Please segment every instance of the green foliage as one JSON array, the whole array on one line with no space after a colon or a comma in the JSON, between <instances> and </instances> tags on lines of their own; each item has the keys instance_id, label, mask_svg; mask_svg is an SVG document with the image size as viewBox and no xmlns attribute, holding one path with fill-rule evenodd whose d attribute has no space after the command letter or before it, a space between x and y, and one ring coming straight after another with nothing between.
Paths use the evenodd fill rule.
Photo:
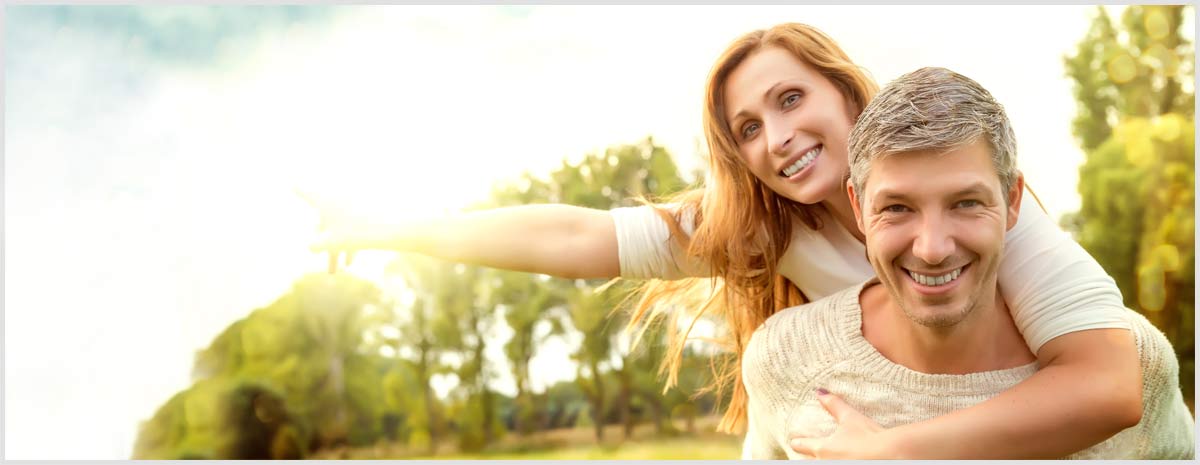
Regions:
<instances>
[{"instance_id":1,"label":"green foliage","mask_svg":"<svg viewBox=\"0 0 1200 465\"><path fill-rule=\"evenodd\" d=\"M1076 81L1075 94L1080 107L1073 124L1074 132L1087 156L1080 170L1081 211L1063 218L1064 225L1115 279L1128 306L1144 314L1166 334L1174 346L1181 362L1181 380L1185 396L1190 400L1194 390L1194 93L1190 85L1194 78L1194 47L1179 31L1188 6L1129 6L1122 15L1120 29L1116 28L1101 7L1087 36L1079 44L1076 55L1065 59L1068 74Z\"/></svg>"},{"instance_id":2,"label":"green foliage","mask_svg":"<svg viewBox=\"0 0 1200 465\"><path fill-rule=\"evenodd\" d=\"M574 424L575 427L584 428L593 427L595 423L589 411L585 409L581 409L576 417Z\"/></svg>"},{"instance_id":3,"label":"green foliage","mask_svg":"<svg viewBox=\"0 0 1200 465\"><path fill-rule=\"evenodd\" d=\"M262 382L242 378L222 377L199 381L167 402L149 421L142 425L142 431L135 444L134 458L157 459L215 458L269 459L274 458L300 458L303 450L299 447L304 433L294 423L294 411L288 408L282 394Z\"/></svg>"},{"instance_id":4,"label":"green foliage","mask_svg":"<svg viewBox=\"0 0 1200 465\"><path fill-rule=\"evenodd\" d=\"M622 298L632 289L621 282L599 293L600 281L566 280L450 263L408 254L388 265L387 275L404 283L393 301L372 284L346 275L319 274L302 277L285 296L229 325L195 356L194 385L171 398L141 428L133 458L279 459L308 457L316 449L375 446L382 441L405 445L412 452L436 453L439 444L455 443L461 451L484 451L512 429L528 434L541 429L587 424L600 436L605 424L619 417L639 421L651 418L661 429L681 394L663 395L655 373L663 352L659 333L651 334L643 349L629 354L618 346ZM615 147L572 164L566 162L545 180L529 175L495 190L491 206L557 202L603 209L630 205L633 196L659 197L684 185L670 156L648 139L640 143ZM575 382L559 383L540 393L530 392L529 363L547 338L571 332L582 335L582 345L574 355L582 373ZM515 333L504 347L519 388L515 399L493 393L488 384L498 376L484 356L491 332L504 323ZM438 399L430 384L438 373L458 379L447 400Z\"/></svg>"},{"instance_id":5,"label":"green foliage","mask_svg":"<svg viewBox=\"0 0 1200 465\"><path fill-rule=\"evenodd\" d=\"M204 457L216 459L301 458L314 448L343 443L368 443L380 434L385 404L380 387L390 365L376 355L359 351L368 322L367 309L379 306L379 292L370 283L345 276L311 275L300 279L289 292L276 301L227 327L209 347L197 353L193 386L170 399L141 429L134 451L134 458L167 458Z\"/></svg>"},{"instance_id":6,"label":"green foliage","mask_svg":"<svg viewBox=\"0 0 1200 465\"><path fill-rule=\"evenodd\" d=\"M548 415L538 411L528 391L528 365L538 346L547 337L573 330L584 337L580 349L573 358L581 367L578 385L589 401L592 410L588 416L602 420L593 422L599 440L610 402L606 400L614 392L607 388L602 372L610 369L607 362L614 353L613 340L623 325L615 307L631 288L621 282L603 295L597 295L597 288L604 283L591 280L543 280L523 273L493 272L493 302L504 309L506 323L514 330L514 337L506 344L505 352L511 362L518 389L516 418L517 430L526 433L532 430L532 419ZM635 204L631 199L639 197L654 199L682 189L685 185L673 160L664 148L647 139L638 143L609 148L602 154L590 154L573 164L566 161L545 180L528 174L513 182L494 189L492 206L516 205L539 203L561 203L605 210ZM631 376L622 376L615 380L624 394L620 403L627 410L633 405ZM538 324L546 324L551 330L535 336Z\"/></svg>"},{"instance_id":7,"label":"green foliage","mask_svg":"<svg viewBox=\"0 0 1200 465\"><path fill-rule=\"evenodd\" d=\"M549 428L563 428L575 426L578 421L578 416L587 410L588 406L586 398L578 384L574 382L559 382L547 388L543 394L541 403L546 410L548 419L545 425ZM591 426L590 419L587 426Z\"/></svg>"},{"instance_id":8,"label":"green foliage","mask_svg":"<svg viewBox=\"0 0 1200 465\"><path fill-rule=\"evenodd\" d=\"M425 372L431 372L433 368L457 376L462 397L469 399L466 405L460 405L458 414L449 415L458 431L460 446L477 450L492 442L496 437L493 425L496 421L495 399L487 384L494 376L484 358L488 335L497 323L493 303L490 299L491 287L487 272L481 267L455 264L420 256L406 256L396 262L392 268L403 276L407 285L415 291L418 305L429 312L415 315L428 322L428 332L421 335L426 347L418 349L426 353L435 352L440 356L452 356L459 361L456 365L440 364L436 367L427 366ZM426 420L433 419L425 430L436 433L439 427L436 416L426 415ZM424 396L431 406L434 399L427 391ZM431 434L431 443L436 442L438 434Z\"/></svg>"}]
</instances>

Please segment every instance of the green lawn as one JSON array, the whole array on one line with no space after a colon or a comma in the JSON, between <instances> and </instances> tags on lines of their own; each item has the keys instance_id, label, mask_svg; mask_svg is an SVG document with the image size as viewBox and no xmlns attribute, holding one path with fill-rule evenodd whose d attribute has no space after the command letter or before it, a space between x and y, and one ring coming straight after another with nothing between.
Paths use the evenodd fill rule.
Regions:
<instances>
[{"instance_id":1,"label":"green lawn","mask_svg":"<svg viewBox=\"0 0 1200 465\"><path fill-rule=\"evenodd\" d=\"M541 450L525 452L503 452L476 454L463 454L441 455L434 457L412 457L421 460L443 459L454 460L657 460L737 460L740 456L741 436L705 436L703 437L682 437L655 439L651 438L629 441L619 445L580 445L548 450Z\"/></svg>"},{"instance_id":2,"label":"green lawn","mask_svg":"<svg viewBox=\"0 0 1200 465\"><path fill-rule=\"evenodd\" d=\"M572 428L543 431L526 438L510 433L481 453L461 453L447 440L436 455L416 453L401 445L384 443L373 446L320 451L308 458L315 459L402 459L425 460L702 460L735 460L740 458L742 436L715 433L716 417L699 418L695 432L660 437L649 425L637 425L631 439L625 441L622 426L610 425L605 428L605 442L597 445L592 428Z\"/></svg>"}]
</instances>

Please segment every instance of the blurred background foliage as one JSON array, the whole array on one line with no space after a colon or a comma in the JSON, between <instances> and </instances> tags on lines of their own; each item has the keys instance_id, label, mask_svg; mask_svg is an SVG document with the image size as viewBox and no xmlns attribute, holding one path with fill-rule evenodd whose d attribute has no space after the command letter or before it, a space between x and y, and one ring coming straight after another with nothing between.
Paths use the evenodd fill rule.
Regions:
<instances>
[{"instance_id":1,"label":"blurred background foliage","mask_svg":"<svg viewBox=\"0 0 1200 465\"><path fill-rule=\"evenodd\" d=\"M141 427L133 455L135 459L460 458L588 459L593 458L664 459L737 458L740 439L712 432L722 400L698 389L709 381L711 357L717 356L702 344L688 345L678 387L665 391L657 367L666 350L661 330L652 328L634 351L622 331L631 283L563 279L449 263L403 254L387 267L387 281L382 286L344 274L303 276L285 296L233 323L195 356L192 386L167 400ZM1179 356L1184 395L1192 406L1194 367L1194 51L1178 30L1189 6L1130 6L1115 23L1101 7L1076 53L1063 59L1080 107L1072 129L1087 157L1080 169L1081 210L1063 217L1062 224L1115 278L1129 307L1147 315L1171 339ZM649 138L639 143L612 147L538 177L531 173L495 187L486 207L553 202L605 209L634 205L635 196L660 197L688 186L671 156ZM575 380L533 390L530 362L551 336L577 339ZM485 357L490 344L500 344L517 393L510 397L490 387L501 374ZM432 389L435 376L453 379L455 385L442 397ZM488 336L505 326L512 336L501 343Z\"/></svg>"},{"instance_id":2,"label":"blurred background foliage","mask_svg":"<svg viewBox=\"0 0 1200 465\"><path fill-rule=\"evenodd\" d=\"M1142 313L1169 337L1179 358L1181 387L1194 412L1194 254L1195 74L1194 45L1182 36L1181 26L1186 16L1195 15L1190 6L1170 5L1129 6L1115 23L1101 7L1074 55L1065 58L1067 73L1075 82L1075 96L1079 106L1072 130L1087 158L1079 170L1080 211L1063 216L1062 223L1117 281L1128 307Z\"/></svg>"},{"instance_id":3,"label":"blurred background foliage","mask_svg":"<svg viewBox=\"0 0 1200 465\"><path fill-rule=\"evenodd\" d=\"M659 327L632 352L622 331L631 283L599 280L571 280L450 263L415 255L402 255L388 265L382 286L345 274L309 274L298 281L287 295L227 327L195 360L194 385L171 399L143 424L135 448L134 458L159 459L204 458L212 459L445 457L449 454L525 454L586 444L596 445L596 451L579 450L580 458L612 456L618 444L633 444L645 436L669 441L710 435L718 441L698 447L674 446L664 458L736 457L738 441L703 428L719 402L711 393L695 395L708 378L707 355L692 346L679 388L665 392L656 371L666 349ZM494 187L491 200L478 208L535 203L558 202L604 209L633 205L633 197L659 197L687 186L671 156L649 138L639 143L614 147L562 166L543 178L530 174ZM578 367L574 382L561 382L536 393L531 386L530 363L547 338L575 334L580 342L571 357ZM517 391L510 398L490 386L500 375L487 360L488 344L500 344ZM440 398L433 389L434 376L450 377L455 386ZM497 343L490 337L503 324L513 333L507 341Z\"/></svg>"}]
</instances>

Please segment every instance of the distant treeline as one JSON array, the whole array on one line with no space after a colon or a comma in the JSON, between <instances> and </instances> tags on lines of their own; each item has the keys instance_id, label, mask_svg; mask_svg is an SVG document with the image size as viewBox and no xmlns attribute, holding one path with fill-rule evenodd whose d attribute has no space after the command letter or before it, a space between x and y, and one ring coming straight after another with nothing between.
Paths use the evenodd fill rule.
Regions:
<instances>
[{"instance_id":1,"label":"distant treeline","mask_svg":"<svg viewBox=\"0 0 1200 465\"><path fill-rule=\"evenodd\" d=\"M387 275L397 288L385 289L347 275L312 274L299 280L288 294L229 326L196 356L192 387L174 396L142 425L133 458L303 458L322 448L371 445L383 441L407 445L415 453L434 454L437 444L451 442L461 451L478 451L505 435L587 425L601 441L604 424L624 424L628 436L636 423L652 423L659 434L669 434L716 408L717 400L711 393L699 395L710 376L709 355L687 350L678 388L664 392L657 365L666 352L660 326L651 326L634 352L621 336L630 285L621 281L597 293L603 281L569 280L448 263L417 256L402 256L388 267ZM616 147L553 171L547 181L530 175L494 189L491 206L555 202L606 209L624 205L636 196L654 197L686 187L671 157L649 139L641 143ZM581 341L572 359L578 367L574 382L561 382L535 394L531 388L530 362L547 338L565 336ZM484 357L489 335L504 325L513 335L502 347L518 391L515 397L501 395L488 385L499 373ZM454 378L458 383L443 400L434 394L431 381L437 374Z\"/></svg>"}]
</instances>

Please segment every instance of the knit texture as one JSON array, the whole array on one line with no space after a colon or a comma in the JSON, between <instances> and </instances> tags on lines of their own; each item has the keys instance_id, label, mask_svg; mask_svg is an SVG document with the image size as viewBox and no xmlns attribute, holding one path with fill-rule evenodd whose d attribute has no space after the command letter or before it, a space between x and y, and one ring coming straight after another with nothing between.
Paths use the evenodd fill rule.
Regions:
<instances>
[{"instance_id":1,"label":"knit texture","mask_svg":"<svg viewBox=\"0 0 1200 465\"><path fill-rule=\"evenodd\" d=\"M743 356L743 379L749 395L749 425L743 449L743 459L800 458L786 443L792 435L816 437L831 435L837 424L816 399L815 388L824 388L839 395L845 402L886 428L922 421L984 402L1034 374L1036 363L1010 369L958 375L920 373L888 360L863 337L859 294L873 279L813 303L786 309L769 318L754 334ZM1143 414L1141 422L1101 443L1067 457L1073 459L1192 459L1194 455L1194 420L1182 400L1178 379L1178 362L1166 337L1141 315L1129 310L1126 316L1134 332L1143 373Z\"/></svg>"}]
</instances>

